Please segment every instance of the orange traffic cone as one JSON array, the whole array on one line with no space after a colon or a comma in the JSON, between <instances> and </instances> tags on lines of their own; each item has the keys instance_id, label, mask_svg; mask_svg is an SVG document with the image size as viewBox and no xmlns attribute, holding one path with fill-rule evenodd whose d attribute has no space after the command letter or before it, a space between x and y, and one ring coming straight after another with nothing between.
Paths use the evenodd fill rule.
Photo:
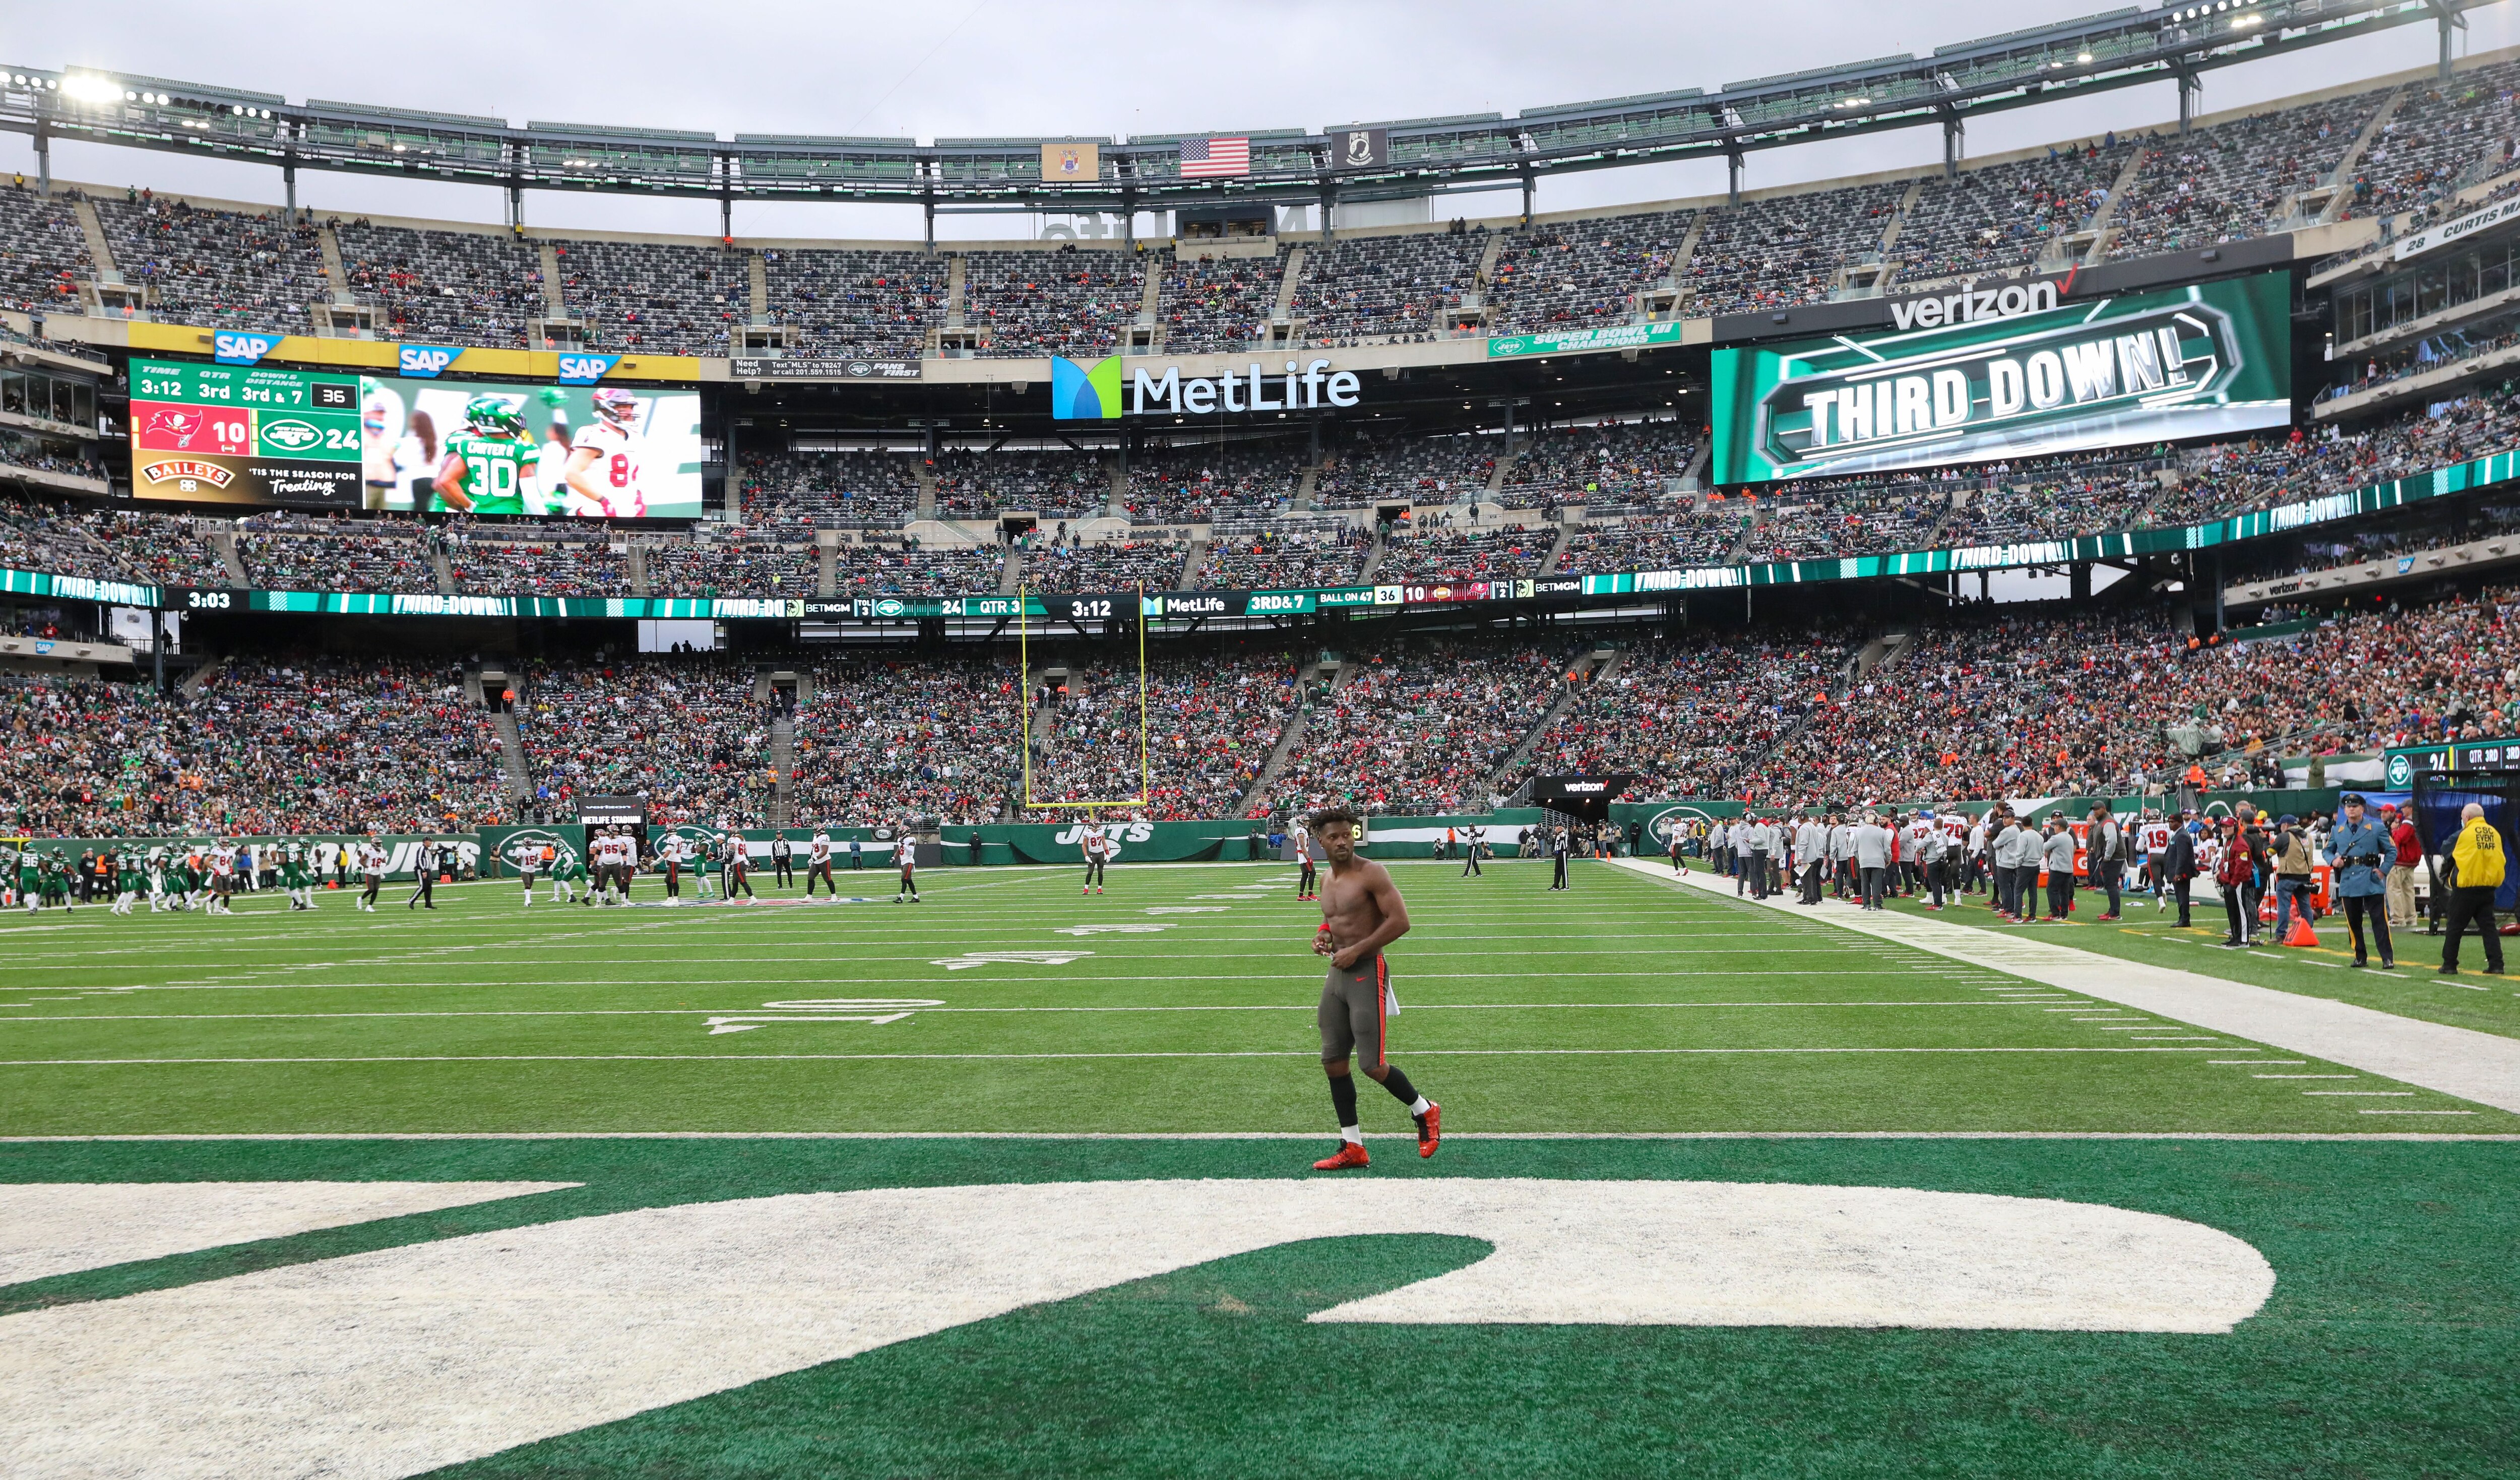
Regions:
<instances>
[{"instance_id":1,"label":"orange traffic cone","mask_svg":"<svg viewBox=\"0 0 2520 1480\"><path fill-rule=\"evenodd\" d=\"M2287 947L2316 947L2320 944L2306 910L2294 912L2292 926L2281 943Z\"/></svg>"}]
</instances>

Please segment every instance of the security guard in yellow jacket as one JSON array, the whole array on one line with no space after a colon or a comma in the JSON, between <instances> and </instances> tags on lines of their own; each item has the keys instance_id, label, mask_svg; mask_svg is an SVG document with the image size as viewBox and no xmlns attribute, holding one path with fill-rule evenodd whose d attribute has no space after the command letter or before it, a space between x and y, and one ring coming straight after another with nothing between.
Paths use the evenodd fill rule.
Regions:
<instances>
[{"instance_id":1,"label":"security guard in yellow jacket","mask_svg":"<svg viewBox=\"0 0 2520 1480\"><path fill-rule=\"evenodd\" d=\"M2472 802L2462 809L2460 830L2451 851L2452 871L2441 975L2457 975L2457 954L2462 928L2475 921L2483 943L2486 974L2501 974L2504 968L2500 941L2494 917L2495 901L2505 876L2504 844L2498 831L2485 821L2483 806Z\"/></svg>"}]
</instances>

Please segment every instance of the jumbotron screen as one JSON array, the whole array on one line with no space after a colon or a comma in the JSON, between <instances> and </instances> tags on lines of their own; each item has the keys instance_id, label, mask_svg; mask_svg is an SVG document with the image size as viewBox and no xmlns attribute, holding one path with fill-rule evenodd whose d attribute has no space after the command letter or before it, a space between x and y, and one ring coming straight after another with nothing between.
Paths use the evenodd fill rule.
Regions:
<instances>
[{"instance_id":1,"label":"jumbotron screen","mask_svg":"<svg viewBox=\"0 0 2520 1480\"><path fill-rule=\"evenodd\" d=\"M133 485L136 497L296 508L466 511L488 516L697 518L701 515L699 399L697 390L616 385L569 386L371 377L135 359L131 365Z\"/></svg>"},{"instance_id":2,"label":"jumbotron screen","mask_svg":"<svg viewBox=\"0 0 2520 1480\"><path fill-rule=\"evenodd\" d=\"M1893 330L1714 352L1712 480L1727 485L2021 458L2279 427L2291 421L2288 277L2277 273L2166 290L2060 300L2054 279L1895 300Z\"/></svg>"},{"instance_id":3,"label":"jumbotron screen","mask_svg":"<svg viewBox=\"0 0 2520 1480\"><path fill-rule=\"evenodd\" d=\"M359 381L362 477L373 506L392 510L455 510L494 516L697 518L701 515L700 405L698 391L608 384L568 386L370 378Z\"/></svg>"}]
</instances>

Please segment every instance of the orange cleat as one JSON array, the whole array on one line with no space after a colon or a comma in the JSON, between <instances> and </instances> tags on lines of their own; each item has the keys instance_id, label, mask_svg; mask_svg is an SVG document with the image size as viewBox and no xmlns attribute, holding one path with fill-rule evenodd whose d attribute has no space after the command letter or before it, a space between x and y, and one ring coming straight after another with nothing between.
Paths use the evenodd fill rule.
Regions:
<instances>
[{"instance_id":1,"label":"orange cleat","mask_svg":"<svg viewBox=\"0 0 2520 1480\"><path fill-rule=\"evenodd\" d=\"M1342 1141L1340 1149L1334 1155L1315 1162L1314 1170L1330 1171L1369 1166L1371 1160L1365 1148L1361 1144Z\"/></svg>"},{"instance_id":2,"label":"orange cleat","mask_svg":"<svg viewBox=\"0 0 2520 1480\"><path fill-rule=\"evenodd\" d=\"M1422 1115L1414 1117L1418 1128L1420 1158L1428 1158L1435 1154L1440 1143L1440 1104L1429 1100L1429 1109Z\"/></svg>"}]
</instances>

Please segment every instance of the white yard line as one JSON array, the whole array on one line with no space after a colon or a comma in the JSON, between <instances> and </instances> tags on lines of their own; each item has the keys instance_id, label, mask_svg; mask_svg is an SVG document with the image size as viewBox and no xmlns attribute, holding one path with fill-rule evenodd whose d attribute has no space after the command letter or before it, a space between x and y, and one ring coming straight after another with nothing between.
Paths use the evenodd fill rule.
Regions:
<instances>
[{"instance_id":1,"label":"white yard line","mask_svg":"<svg viewBox=\"0 0 2520 1480\"><path fill-rule=\"evenodd\" d=\"M2166 1019L2269 1045L2505 1110L2520 1112L2520 1039L2408 1018L2346 1003L2234 982L2205 974L2098 955L2045 939L2028 939L1885 910L1871 912L1826 903L1813 911L1775 899L1758 903L1770 910L1797 912L1847 929L2158 1014ZM1623 860L1616 865L1647 878L1667 881L1669 875ZM1691 875L1676 884L1716 893Z\"/></svg>"},{"instance_id":2,"label":"white yard line","mask_svg":"<svg viewBox=\"0 0 2520 1480\"><path fill-rule=\"evenodd\" d=\"M1154 1132L910 1131L655 1131L460 1132L168 1133L0 1136L0 1144L134 1143L524 1142L611 1141L886 1141L1155 1142L1321 1141L1319 1131ZM2302 1133L2033 1131L1741 1131L1600 1132L1446 1132L1446 1140L1682 1142L1704 1141L2048 1141L2352 1143L2398 1142L2435 1143L2467 1142L2520 1143L2520 1134ZM2469 1110L2363 1110L2367 1114L2462 1115ZM1366 1138L1415 1143L1415 1132L1368 1132Z\"/></svg>"},{"instance_id":3,"label":"white yard line","mask_svg":"<svg viewBox=\"0 0 2520 1480\"><path fill-rule=\"evenodd\" d=\"M1318 1058L1314 1051L1153 1051L1023 1053L483 1054L315 1056L194 1056L0 1060L0 1067L448 1062L743 1061L748 1060L942 1061L1278 1057ZM2174 1054L2218 1051L2210 1049L2074 1047L1821 1047L1813 1048L1575 1048L1415 1050L1410 1056L1698 1056L1845 1054Z\"/></svg>"}]
</instances>

